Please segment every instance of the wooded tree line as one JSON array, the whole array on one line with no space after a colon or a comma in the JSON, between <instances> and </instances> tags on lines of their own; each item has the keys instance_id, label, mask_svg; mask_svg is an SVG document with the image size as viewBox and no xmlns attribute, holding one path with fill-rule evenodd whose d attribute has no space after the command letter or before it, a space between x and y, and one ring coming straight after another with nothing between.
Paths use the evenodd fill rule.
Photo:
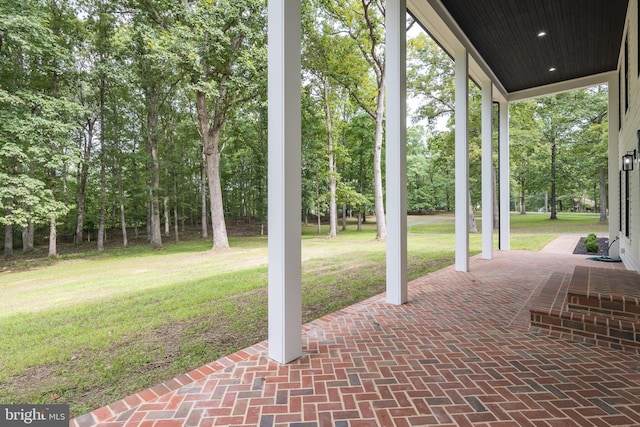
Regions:
<instances>
[{"instance_id":1,"label":"wooded tree line","mask_svg":"<svg viewBox=\"0 0 640 427\"><path fill-rule=\"evenodd\" d=\"M26 0L20 2L0 0L0 222L5 228L5 256L11 256L15 246L30 252L36 243L48 245L49 256L56 256L58 238L78 243L90 240L102 251L108 233L127 247L129 239L146 237L152 246L159 247L168 239L178 241L186 226L199 228L202 238L211 238L214 248L228 248L227 222L266 223L267 213L266 2L262 0ZM338 234L338 217L356 216L360 225L368 213L384 219L384 95L385 91L384 8L383 0L303 1L302 195L301 222L330 218L330 237ZM524 201L550 190L550 175L559 201L588 200L599 184L599 168L606 165L606 92L600 88L511 106L513 186ZM415 124L408 131L408 193L410 213L453 209L453 61L423 32L408 42L408 90L413 99ZM471 207L480 205L480 139L479 92L472 83L470 110ZM385 239L384 220L377 220L378 238Z\"/></svg>"}]
</instances>

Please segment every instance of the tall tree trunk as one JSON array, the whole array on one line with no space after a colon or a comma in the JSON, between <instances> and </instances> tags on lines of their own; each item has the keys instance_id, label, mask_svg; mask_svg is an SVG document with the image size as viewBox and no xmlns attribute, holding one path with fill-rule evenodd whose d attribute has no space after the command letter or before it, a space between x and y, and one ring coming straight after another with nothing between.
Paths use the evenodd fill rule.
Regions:
<instances>
[{"instance_id":1,"label":"tall tree trunk","mask_svg":"<svg viewBox=\"0 0 640 427\"><path fill-rule=\"evenodd\" d=\"M150 243L153 248L158 248L162 247L162 242L159 205L159 194L160 178L158 148L159 139L158 132L158 109L155 90L153 84L148 93L148 125L149 139L152 162L151 166L152 170L151 196L150 205L151 210L150 215Z\"/></svg>"},{"instance_id":2,"label":"tall tree trunk","mask_svg":"<svg viewBox=\"0 0 640 427\"><path fill-rule=\"evenodd\" d=\"M13 256L13 224L9 224L5 226L4 252L4 257L8 258ZM10 213L10 210L8 210L8 213Z\"/></svg>"},{"instance_id":3,"label":"tall tree trunk","mask_svg":"<svg viewBox=\"0 0 640 427\"><path fill-rule=\"evenodd\" d=\"M333 135L332 118L330 108L329 97L328 78L322 75L323 93L326 127L328 147L329 177L329 231L328 238L335 238L337 234L337 218L336 185L336 174L335 159L333 145Z\"/></svg>"},{"instance_id":4,"label":"tall tree trunk","mask_svg":"<svg viewBox=\"0 0 640 427\"><path fill-rule=\"evenodd\" d=\"M204 153L207 165L207 173L210 197L213 240L213 249L228 249L229 247L225 221L222 194L220 174L220 155L219 146L221 129L224 119L221 113L214 114L213 124L209 125L209 117L205 94L201 91L196 91L196 104L203 142L204 148Z\"/></svg>"},{"instance_id":5,"label":"tall tree trunk","mask_svg":"<svg viewBox=\"0 0 640 427\"><path fill-rule=\"evenodd\" d=\"M207 187L206 159L203 153L203 161L201 167L201 225L201 238L208 238L208 225L207 202L207 197L206 193Z\"/></svg>"},{"instance_id":6,"label":"tall tree trunk","mask_svg":"<svg viewBox=\"0 0 640 427\"><path fill-rule=\"evenodd\" d=\"M35 226L34 222L30 222L28 226L22 228L22 236L23 252L30 252L34 251L34 236Z\"/></svg>"},{"instance_id":7,"label":"tall tree trunk","mask_svg":"<svg viewBox=\"0 0 640 427\"><path fill-rule=\"evenodd\" d=\"M320 183L318 167L316 163L316 180L315 184L316 192L316 210L317 230L317 234L320 235L321 233L321 216L320 187L319 183Z\"/></svg>"},{"instance_id":8,"label":"tall tree trunk","mask_svg":"<svg viewBox=\"0 0 640 427\"><path fill-rule=\"evenodd\" d=\"M347 206L348 205L344 204L342 206L342 231L346 231L347 229L347 218L346 220L347 214Z\"/></svg>"},{"instance_id":9,"label":"tall tree trunk","mask_svg":"<svg viewBox=\"0 0 640 427\"><path fill-rule=\"evenodd\" d=\"M123 187L122 176L119 172L118 181L118 191L120 220L122 236L123 243L123 247L128 247L128 240L126 222L125 214L124 191Z\"/></svg>"},{"instance_id":10,"label":"tall tree trunk","mask_svg":"<svg viewBox=\"0 0 640 427\"><path fill-rule=\"evenodd\" d=\"M521 190L520 199L520 214L525 216L526 212L525 201L525 182L523 178L520 183Z\"/></svg>"},{"instance_id":11,"label":"tall tree trunk","mask_svg":"<svg viewBox=\"0 0 640 427\"><path fill-rule=\"evenodd\" d=\"M548 196L548 192L545 191L544 211L544 213L548 213L549 211L549 206L548 208L549 203Z\"/></svg>"},{"instance_id":12,"label":"tall tree trunk","mask_svg":"<svg viewBox=\"0 0 640 427\"><path fill-rule=\"evenodd\" d=\"M163 201L164 211L164 233L165 237L169 237L170 235L170 217L169 202L169 198L168 194L164 197Z\"/></svg>"},{"instance_id":13,"label":"tall tree trunk","mask_svg":"<svg viewBox=\"0 0 640 427\"><path fill-rule=\"evenodd\" d=\"M95 120L91 118L87 118L85 130L86 134L82 136L85 138L82 151L81 166L79 172L79 178L77 194L77 216L76 235L75 240L77 244L82 243L84 236L83 232L84 227L85 205L85 199L87 180L89 168L89 164L92 146Z\"/></svg>"},{"instance_id":14,"label":"tall tree trunk","mask_svg":"<svg viewBox=\"0 0 640 427\"><path fill-rule=\"evenodd\" d=\"M173 181L174 203L173 207L174 213L174 233L175 243L179 243L179 230L178 207L178 202L177 181L177 177L174 171L173 177Z\"/></svg>"},{"instance_id":15,"label":"tall tree trunk","mask_svg":"<svg viewBox=\"0 0 640 427\"><path fill-rule=\"evenodd\" d=\"M106 202L106 138L105 131L106 127L105 118L105 93L106 83L103 74L105 70L100 70L99 95L99 109L100 131L100 154L99 158L100 162L100 201L99 222L97 242L97 251L104 251L105 218ZM101 52L99 56L99 62L104 67L105 63L104 53Z\"/></svg>"},{"instance_id":16,"label":"tall tree trunk","mask_svg":"<svg viewBox=\"0 0 640 427\"><path fill-rule=\"evenodd\" d=\"M49 242L48 257L57 257L57 213L51 213L50 219ZM59 36L59 17L56 2L52 0L51 4L52 16L52 29L55 36ZM58 76L56 64L50 64L52 65L51 69L53 70L52 75L51 95L55 98L57 97L58 82L57 80ZM49 186L51 191L53 201L55 201L56 195L56 178L57 173L54 169L50 174L51 181ZM58 147L56 147L52 144L52 152L56 152Z\"/></svg>"},{"instance_id":17,"label":"tall tree trunk","mask_svg":"<svg viewBox=\"0 0 640 427\"><path fill-rule=\"evenodd\" d=\"M57 219L55 214L52 214L50 218L49 235L49 242L48 257L57 257L57 228L56 221Z\"/></svg>"},{"instance_id":18,"label":"tall tree trunk","mask_svg":"<svg viewBox=\"0 0 640 427\"><path fill-rule=\"evenodd\" d=\"M375 117L375 133L374 156L374 197L376 217L377 229L376 240L382 240L386 239L386 226L384 202L383 191L381 162L382 158L383 132L384 105L385 73L383 69L378 94L378 99Z\"/></svg>"},{"instance_id":19,"label":"tall tree trunk","mask_svg":"<svg viewBox=\"0 0 640 427\"><path fill-rule=\"evenodd\" d=\"M133 214L134 236L135 240L139 238L139 221L138 198L133 196L132 200ZM132 176L134 182L138 182L138 178L137 163L135 159L136 147L135 144L132 151L133 156L132 157Z\"/></svg>"},{"instance_id":20,"label":"tall tree trunk","mask_svg":"<svg viewBox=\"0 0 640 427\"><path fill-rule=\"evenodd\" d=\"M606 175L604 167L600 167L599 174L600 198L601 201L600 206L600 216L599 221L601 224L605 224L608 222L607 215L607 202L606 179Z\"/></svg>"},{"instance_id":21,"label":"tall tree trunk","mask_svg":"<svg viewBox=\"0 0 640 427\"><path fill-rule=\"evenodd\" d=\"M104 155L101 152L100 185L100 200L99 221L97 241L97 251L104 251L105 222L105 218L106 190L106 171ZM101 143L102 147L102 151L104 151L104 143Z\"/></svg>"},{"instance_id":22,"label":"tall tree trunk","mask_svg":"<svg viewBox=\"0 0 640 427\"><path fill-rule=\"evenodd\" d=\"M557 219L556 196L556 160L557 152L556 143L552 141L551 160L551 212L550 219L553 220Z\"/></svg>"}]
</instances>

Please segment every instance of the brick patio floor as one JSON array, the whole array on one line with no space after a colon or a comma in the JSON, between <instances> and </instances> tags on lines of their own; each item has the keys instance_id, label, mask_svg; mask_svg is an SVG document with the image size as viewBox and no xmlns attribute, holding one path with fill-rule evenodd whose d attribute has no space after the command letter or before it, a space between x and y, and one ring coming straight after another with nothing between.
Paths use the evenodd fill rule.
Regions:
<instances>
[{"instance_id":1,"label":"brick patio floor","mask_svg":"<svg viewBox=\"0 0 640 427\"><path fill-rule=\"evenodd\" d=\"M74 420L70 423L75 427L272 426L309 427L413 426L422 425L457 426L640 426L640 358L635 354L550 337L529 330L529 305L552 272L572 272L574 265L595 265L604 268L622 268L621 264L589 262L586 257L553 252L497 252L493 261L472 257L469 273L458 273L451 266L411 282L408 304L400 307L387 305L382 294L303 326L304 357L288 365L280 365L267 358L266 343L261 343Z\"/></svg>"}]
</instances>

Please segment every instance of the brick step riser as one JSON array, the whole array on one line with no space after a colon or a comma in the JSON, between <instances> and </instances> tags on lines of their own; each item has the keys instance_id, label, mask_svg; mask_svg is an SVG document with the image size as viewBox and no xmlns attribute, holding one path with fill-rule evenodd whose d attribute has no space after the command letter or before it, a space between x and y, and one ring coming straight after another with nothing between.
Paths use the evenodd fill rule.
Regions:
<instances>
[{"instance_id":1,"label":"brick step riser","mask_svg":"<svg viewBox=\"0 0 640 427\"><path fill-rule=\"evenodd\" d=\"M567 296L567 301L569 306L587 310L596 311L607 314L612 314L617 316L632 317L640 319L640 302L635 298L626 298L611 296L589 296L577 294L569 292Z\"/></svg>"},{"instance_id":2,"label":"brick step riser","mask_svg":"<svg viewBox=\"0 0 640 427\"><path fill-rule=\"evenodd\" d=\"M611 321L616 323L612 328L610 324L605 318L589 318L584 321L576 320L571 318L571 313L564 312L559 315L551 315L547 313L538 313L531 311L531 326L548 331L551 335L555 335L563 338L568 338L606 347L640 354L640 325L634 323Z\"/></svg>"},{"instance_id":3,"label":"brick step riser","mask_svg":"<svg viewBox=\"0 0 640 427\"><path fill-rule=\"evenodd\" d=\"M603 308L582 305L569 303L567 309L569 311L579 311L589 315L603 317L612 318L618 320L624 320L632 322L640 322L640 314L624 311L620 311Z\"/></svg>"}]
</instances>

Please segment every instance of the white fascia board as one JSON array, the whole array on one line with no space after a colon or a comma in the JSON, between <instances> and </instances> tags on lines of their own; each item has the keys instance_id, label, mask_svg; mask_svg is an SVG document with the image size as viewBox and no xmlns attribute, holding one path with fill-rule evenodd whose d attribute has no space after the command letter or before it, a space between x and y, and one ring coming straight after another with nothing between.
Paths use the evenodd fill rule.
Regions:
<instances>
[{"instance_id":1,"label":"white fascia board","mask_svg":"<svg viewBox=\"0 0 640 427\"><path fill-rule=\"evenodd\" d=\"M505 101L508 97L508 93L490 68L443 5L440 0L407 0L407 8L411 13L452 58L462 48L466 49L469 55L469 75L474 81L479 82L490 79L494 86L494 101Z\"/></svg>"},{"instance_id":2,"label":"white fascia board","mask_svg":"<svg viewBox=\"0 0 640 427\"><path fill-rule=\"evenodd\" d=\"M590 87L607 84L611 78L612 75L617 75L617 71L613 71L609 72L603 73L566 81L519 91L513 92L508 95L509 102L519 101L529 99L537 98Z\"/></svg>"}]
</instances>

